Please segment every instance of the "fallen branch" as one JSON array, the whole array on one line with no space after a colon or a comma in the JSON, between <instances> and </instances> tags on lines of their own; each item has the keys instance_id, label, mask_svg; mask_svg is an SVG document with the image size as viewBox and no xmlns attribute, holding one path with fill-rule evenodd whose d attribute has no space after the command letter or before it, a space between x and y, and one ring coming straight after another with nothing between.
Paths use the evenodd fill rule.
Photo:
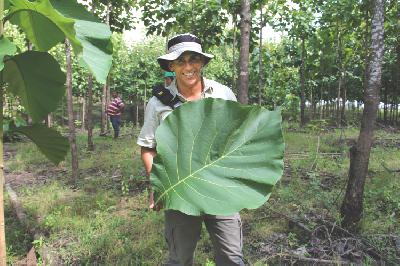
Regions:
<instances>
[{"instance_id":1,"label":"fallen branch","mask_svg":"<svg viewBox=\"0 0 400 266\"><path fill-rule=\"evenodd\" d=\"M332 234L335 228L336 229L346 234L346 235L355 239L359 239L364 246L366 247L365 252L369 254L371 256L378 261L385 262L389 265L398 265L399 261L395 263L392 262L394 261L389 260L387 255L377 251L376 247L372 244L366 239L360 236L357 236L345 229L337 225L336 223L334 224L324 220L320 220L322 223L332 227L332 232L331 230Z\"/></svg>"},{"instance_id":2,"label":"fallen branch","mask_svg":"<svg viewBox=\"0 0 400 266\"><path fill-rule=\"evenodd\" d=\"M400 171L400 169L390 169L389 166L388 168L384 162L381 162L382 167L388 172L391 173L399 173Z\"/></svg>"},{"instance_id":3,"label":"fallen branch","mask_svg":"<svg viewBox=\"0 0 400 266\"><path fill-rule=\"evenodd\" d=\"M6 183L5 186L10 199L11 204L20 223L24 226L31 236L33 236L34 240L39 241L43 240L43 236L35 230L31 225L18 199L17 195L10 185ZM39 252L44 263L44 265L64 265L57 256L51 255L57 253L49 248L50 247L42 246ZM31 250L28 257L32 260L32 253L35 249Z\"/></svg>"},{"instance_id":4,"label":"fallen branch","mask_svg":"<svg viewBox=\"0 0 400 266\"><path fill-rule=\"evenodd\" d=\"M293 261L294 260L304 262L314 263L317 265L350 265L350 263L346 261L340 260L335 260L337 261L331 260L322 259L314 258L309 258L302 256L301 256L294 254L284 254L280 256L285 260Z\"/></svg>"},{"instance_id":5,"label":"fallen branch","mask_svg":"<svg viewBox=\"0 0 400 266\"><path fill-rule=\"evenodd\" d=\"M290 217L285 214L281 213L271 209L269 209L269 211L274 213L290 221L300 228L305 231L310 235L314 232L305 225L299 221L294 218Z\"/></svg>"}]
</instances>

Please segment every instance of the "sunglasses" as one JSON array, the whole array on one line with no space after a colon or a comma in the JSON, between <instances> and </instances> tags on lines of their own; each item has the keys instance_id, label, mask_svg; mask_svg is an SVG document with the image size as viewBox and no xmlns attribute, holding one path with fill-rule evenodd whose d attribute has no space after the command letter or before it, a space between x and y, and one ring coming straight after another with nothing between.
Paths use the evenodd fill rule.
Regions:
<instances>
[{"instance_id":1,"label":"sunglasses","mask_svg":"<svg viewBox=\"0 0 400 266\"><path fill-rule=\"evenodd\" d=\"M188 53L190 54L183 54L177 58L177 59L173 61L176 65L181 66L182 66L187 63L190 64L196 64L203 63L204 61L203 56L198 54L192 53ZM185 55L189 55L190 56L188 60L185 60Z\"/></svg>"}]
</instances>

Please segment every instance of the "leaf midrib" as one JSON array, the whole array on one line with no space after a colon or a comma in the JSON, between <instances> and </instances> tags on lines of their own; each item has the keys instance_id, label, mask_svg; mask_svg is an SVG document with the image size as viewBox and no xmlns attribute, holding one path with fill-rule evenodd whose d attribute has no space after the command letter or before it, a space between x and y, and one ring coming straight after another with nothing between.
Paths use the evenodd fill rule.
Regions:
<instances>
[{"instance_id":1,"label":"leaf midrib","mask_svg":"<svg viewBox=\"0 0 400 266\"><path fill-rule=\"evenodd\" d=\"M235 149L220 157L216 160L211 162L211 163L205 165L201 168L200 168L186 177L182 179L181 179L176 183L166 190L160 195L159 199L163 198L165 194L166 194L171 190L173 189L175 192L175 188L183 182L197 174L197 173L219 161L223 159L224 159L241 147L246 143L246 139L244 142ZM255 134L256 134L259 132L257 131Z\"/></svg>"}]
</instances>

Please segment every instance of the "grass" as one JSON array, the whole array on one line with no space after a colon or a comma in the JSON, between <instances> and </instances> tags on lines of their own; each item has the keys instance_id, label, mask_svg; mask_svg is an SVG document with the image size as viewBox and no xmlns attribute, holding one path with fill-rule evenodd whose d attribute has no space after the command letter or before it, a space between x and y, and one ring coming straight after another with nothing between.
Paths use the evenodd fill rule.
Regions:
<instances>
[{"instance_id":1,"label":"grass","mask_svg":"<svg viewBox=\"0 0 400 266\"><path fill-rule=\"evenodd\" d=\"M78 133L79 160L81 175L77 188L71 188L68 184L70 158L54 169L46 172L46 168L50 165L31 143L16 143L18 153L6 163L6 168L12 172L30 171L34 173L47 173L46 183L41 182L27 187L20 188L17 192L30 220L44 235L42 244L56 250L58 255L66 264L79 265L103 264L110 265L160 265L167 257L167 249L163 234L163 214L147 210L147 192L144 185L139 151L129 128L124 128L122 132L123 137L115 141L108 137L99 137L95 134L96 152L89 152L85 150L86 139L84 135ZM262 250L265 245L281 234L286 235L280 247L287 246L294 249L308 245L309 239L303 237L302 233L293 228L290 221L274 213L281 213L293 218L302 219L309 228L313 229L316 225L313 221L305 219L313 214L321 215L335 221L339 221L339 209L344 193L349 165L348 152L348 139L356 139L358 132L353 128L318 132L307 130L289 130L289 125L284 126L284 136L286 143L286 168L285 175L275 188L270 200L263 206L256 210L245 210L241 212L244 229L244 252L247 265L265 265L266 259ZM369 175L365 188L364 215L361 234L383 252L393 257L396 252L389 243L391 239L381 236L391 234L400 235L400 180L398 174L389 173L382 165L382 161L390 169L400 169L400 149L390 141L377 145L372 149ZM9 262L18 260L26 254L30 240L21 232L20 225L10 222L13 218L6 201L6 231L14 233L7 236ZM214 265L211 242L204 228L196 252L196 265ZM382 131L378 131L376 135L378 139L400 139L395 134ZM318 135L320 135L319 152L324 154L316 154ZM364 263L368 264L371 258L364 256Z\"/></svg>"},{"instance_id":2,"label":"grass","mask_svg":"<svg viewBox=\"0 0 400 266\"><path fill-rule=\"evenodd\" d=\"M25 257L28 252L31 245L32 239L26 231L24 227L19 223L11 208L9 199L7 194L5 195L4 208L6 231L5 230L7 246L6 248L7 256L7 264L12 265L16 262L21 260Z\"/></svg>"}]
</instances>

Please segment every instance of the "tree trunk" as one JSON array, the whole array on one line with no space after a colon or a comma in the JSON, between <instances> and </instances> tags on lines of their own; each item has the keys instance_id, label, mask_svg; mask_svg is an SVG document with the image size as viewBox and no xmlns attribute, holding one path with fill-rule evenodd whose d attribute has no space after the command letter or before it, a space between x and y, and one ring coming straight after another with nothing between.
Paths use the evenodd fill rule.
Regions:
<instances>
[{"instance_id":1,"label":"tree trunk","mask_svg":"<svg viewBox=\"0 0 400 266\"><path fill-rule=\"evenodd\" d=\"M87 110L85 109L87 109L86 104L86 98L84 95L81 99L82 103L81 120L81 130L84 131L86 127L86 114Z\"/></svg>"},{"instance_id":2,"label":"tree trunk","mask_svg":"<svg viewBox=\"0 0 400 266\"><path fill-rule=\"evenodd\" d=\"M336 110L337 126L341 127L341 110L340 105L341 93L341 89L343 80L342 76L342 72L340 72L339 82L338 86L337 95L337 103Z\"/></svg>"},{"instance_id":3,"label":"tree trunk","mask_svg":"<svg viewBox=\"0 0 400 266\"><path fill-rule=\"evenodd\" d=\"M87 99L87 123L88 137L87 150L90 151L94 151L93 134L93 123L92 119L93 99L93 77L90 73L88 76L88 80Z\"/></svg>"},{"instance_id":4,"label":"tree trunk","mask_svg":"<svg viewBox=\"0 0 400 266\"><path fill-rule=\"evenodd\" d=\"M65 96L64 96L61 101L61 120L60 124L63 128L64 124L65 126L64 121L64 111L65 107L64 109Z\"/></svg>"},{"instance_id":5,"label":"tree trunk","mask_svg":"<svg viewBox=\"0 0 400 266\"><path fill-rule=\"evenodd\" d=\"M302 128L305 124L305 59L306 55L305 44L305 39L302 35L301 42L302 50L301 57L300 76L301 85L300 98L301 102L300 103L300 125Z\"/></svg>"},{"instance_id":6,"label":"tree trunk","mask_svg":"<svg viewBox=\"0 0 400 266\"><path fill-rule=\"evenodd\" d=\"M263 41L262 35L263 23L263 19L262 4L260 7L260 24L259 43L259 79L258 98L258 103L261 107L262 102L262 98L263 82L263 74L262 55L262 39Z\"/></svg>"},{"instance_id":7,"label":"tree trunk","mask_svg":"<svg viewBox=\"0 0 400 266\"><path fill-rule=\"evenodd\" d=\"M316 103L314 103L314 94L312 89L310 92L311 96L310 94L311 110L311 120L314 119L315 115L316 107Z\"/></svg>"},{"instance_id":8,"label":"tree trunk","mask_svg":"<svg viewBox=\"0 0 400 266\"><path fill-rule=\"evenodd\" d=\"M373 6L373 12L371 36L371 44L370 48L371 54L368 65L367 77L364 94L364 109L361 124L360 134L357 142L350 150L350 160L349 179L347 185L346 193L341 208L341 216L343 217L342 226L355 229L362 217L363 207L363 197L365 181L367 175L370 152L372 144L373 133L379 101L379 91L381 84L381 73L384 48L383 38L384 32L384 5L383 0L375 0Z\"/></svg>"},{"instance_id":9,"label":"tree trunk","mask_svg":"<svg viewBox=\"0 0 400 266\"><path fill-rule=\"evenodd\" d=\"M106 104L107 96L107 84L104 84L103 87L101 101L101 130L100 135L105 135L106 133L107 113L106 115L107 102Z\"/></svg>"},{"instance_id":10,"label":"tree trunk","mask_svg":"<svg viewBox=\"0 0 400 266\"><path fill-rule=\"evenodd\" d=\"M3 147L3 126L1 126L0 129L0 265L6 265L6 252L5 231L4 207L4 170ZM3 95L4 96L2 75L1 77L0 84L0 125L3 125ZM3 1L1 1L0 6L0 15L3 16ZM0 37L3 33L3 24L1 23L0 30Z\"/></svg>"},{"instance_id":11,"label":"tree trunk","mask_svg":"<svg viewBox=\"0 0 400 266\"><path fill-rule=\"evenodd\" d=\"M395 100L394 101L396 113L394 121L394 125L396 125L399 123L397 122L399 115L399 109L398 104L399 106L400 88L400 34L397 35L396 56L396 68L394 80L395 80L395 87L394 94L393 96ZM397 11L398 21L400 21L400 7L398 4L397 6ZM399 34L400 30L400 25L398 22L397 27L397 31Z\"/></svg>"},{"instance_id":12,"label":"tree trunk","mask_svg":"<svg viewBox=\"0 0 400 266\"><path fill-rule=\"evenodd\" d=\"M106 109L111 101L110 86L110 73L107 77L106 90L106 96L107 94L106 103ZM110 123L109 119L106 119L106 127L108 133L110 130Z\"/></svg>"},{"instance_id":13,"label":"tree trunk","mask_svg":"<svg viewBox=\"0 0 400 266\"><path fill-rule=\"evenodd\" d=\"M249 74L248 70L249 60L249 47L251 24L250 26L251 21L250 14L250 0L241 0L241 11L240 13L241 17L240 28L241 36L240 59L239 58L240 64L240 72L238 84L238 101L243 104L248 104L248 88Z\"/></svg>"},{"instance_id":14,"label":"tree trunk","mask_svg":"<svg viewBox=\"0 0 400 266\"><path fill-rule=\"evenodd\" d=\"M47 115L47 119L46 123L49 128L51 128L53 125L53 117L52 113L50 113Z\"/></svg>"},{"instance_id":15,"label":"tree trunk","mask_svg":"<svg viewBox=\"0 0 400 266\"><path fill-rule=\"evenodd\" d=\"M384 91L384 106L383 119L385 126L387 123L387 119L388 103L388 95L387 90L388 90L387 86L386 86L383 91Z\"/></svg>"},{"instance_id":16,"label":"tree trunk","mask_svg":"<svg viewBox=\"0 0 400 266\"><path fill-rule=\"evenodd\" d=\"M109 128L108 120L107 118L106 111L108 103L107 98L108 100L109 88L108 86L109 82L108 76L107 79L106 84L104 84L102 94L102 103L101 126L101 130L100 135L106 135ZM105 23L110 26L110 20L111 4L109 0L107 3L106 15L106 19Z\"/></svg>"},{"instance_id":17,"label":"tree trunk","mask_svg":"<svg viewBox=\"0 0 400 266\"><path fill-rule=\"evenodd\" d=\"M233 18L233 22L234 26L233 31L233 35L232 60L232 89L235 90L237 89L236 82L236 77L237 67L235 58L236 46L236 14L234 11ZM238 94L237 90L236 92L236 96Z\"/></svg>"},{"instance_id":18,"label":"tree trunk","mask_svg":"<svg viewBox=\"0 0 400 266\"><path fill-rule=\"evenodd\" d=\"M341 125L347 124L346 123L346 109L347 93L346 87L345 85L342 91L343 98L342 99L341 117ZM344 81L343 82L344 84Z\"/></svg>"},{"instance_id":19,"label":"tree trunk","mask_svg":"<svg viewBox=\"0 0 400 266\"><path fill-rule=\"evenodd\" d=\"M69 137L69 141L71 149L72 176L72 182L75 183L78 177L78 155L76 141L75 130L74 119L73 108L72 85L72 73L71 52L71 48L70 44L68 40L65 41L66 59L66 73L67 100L68 110L68 115Z\"/></svg>"}]
</instances>

